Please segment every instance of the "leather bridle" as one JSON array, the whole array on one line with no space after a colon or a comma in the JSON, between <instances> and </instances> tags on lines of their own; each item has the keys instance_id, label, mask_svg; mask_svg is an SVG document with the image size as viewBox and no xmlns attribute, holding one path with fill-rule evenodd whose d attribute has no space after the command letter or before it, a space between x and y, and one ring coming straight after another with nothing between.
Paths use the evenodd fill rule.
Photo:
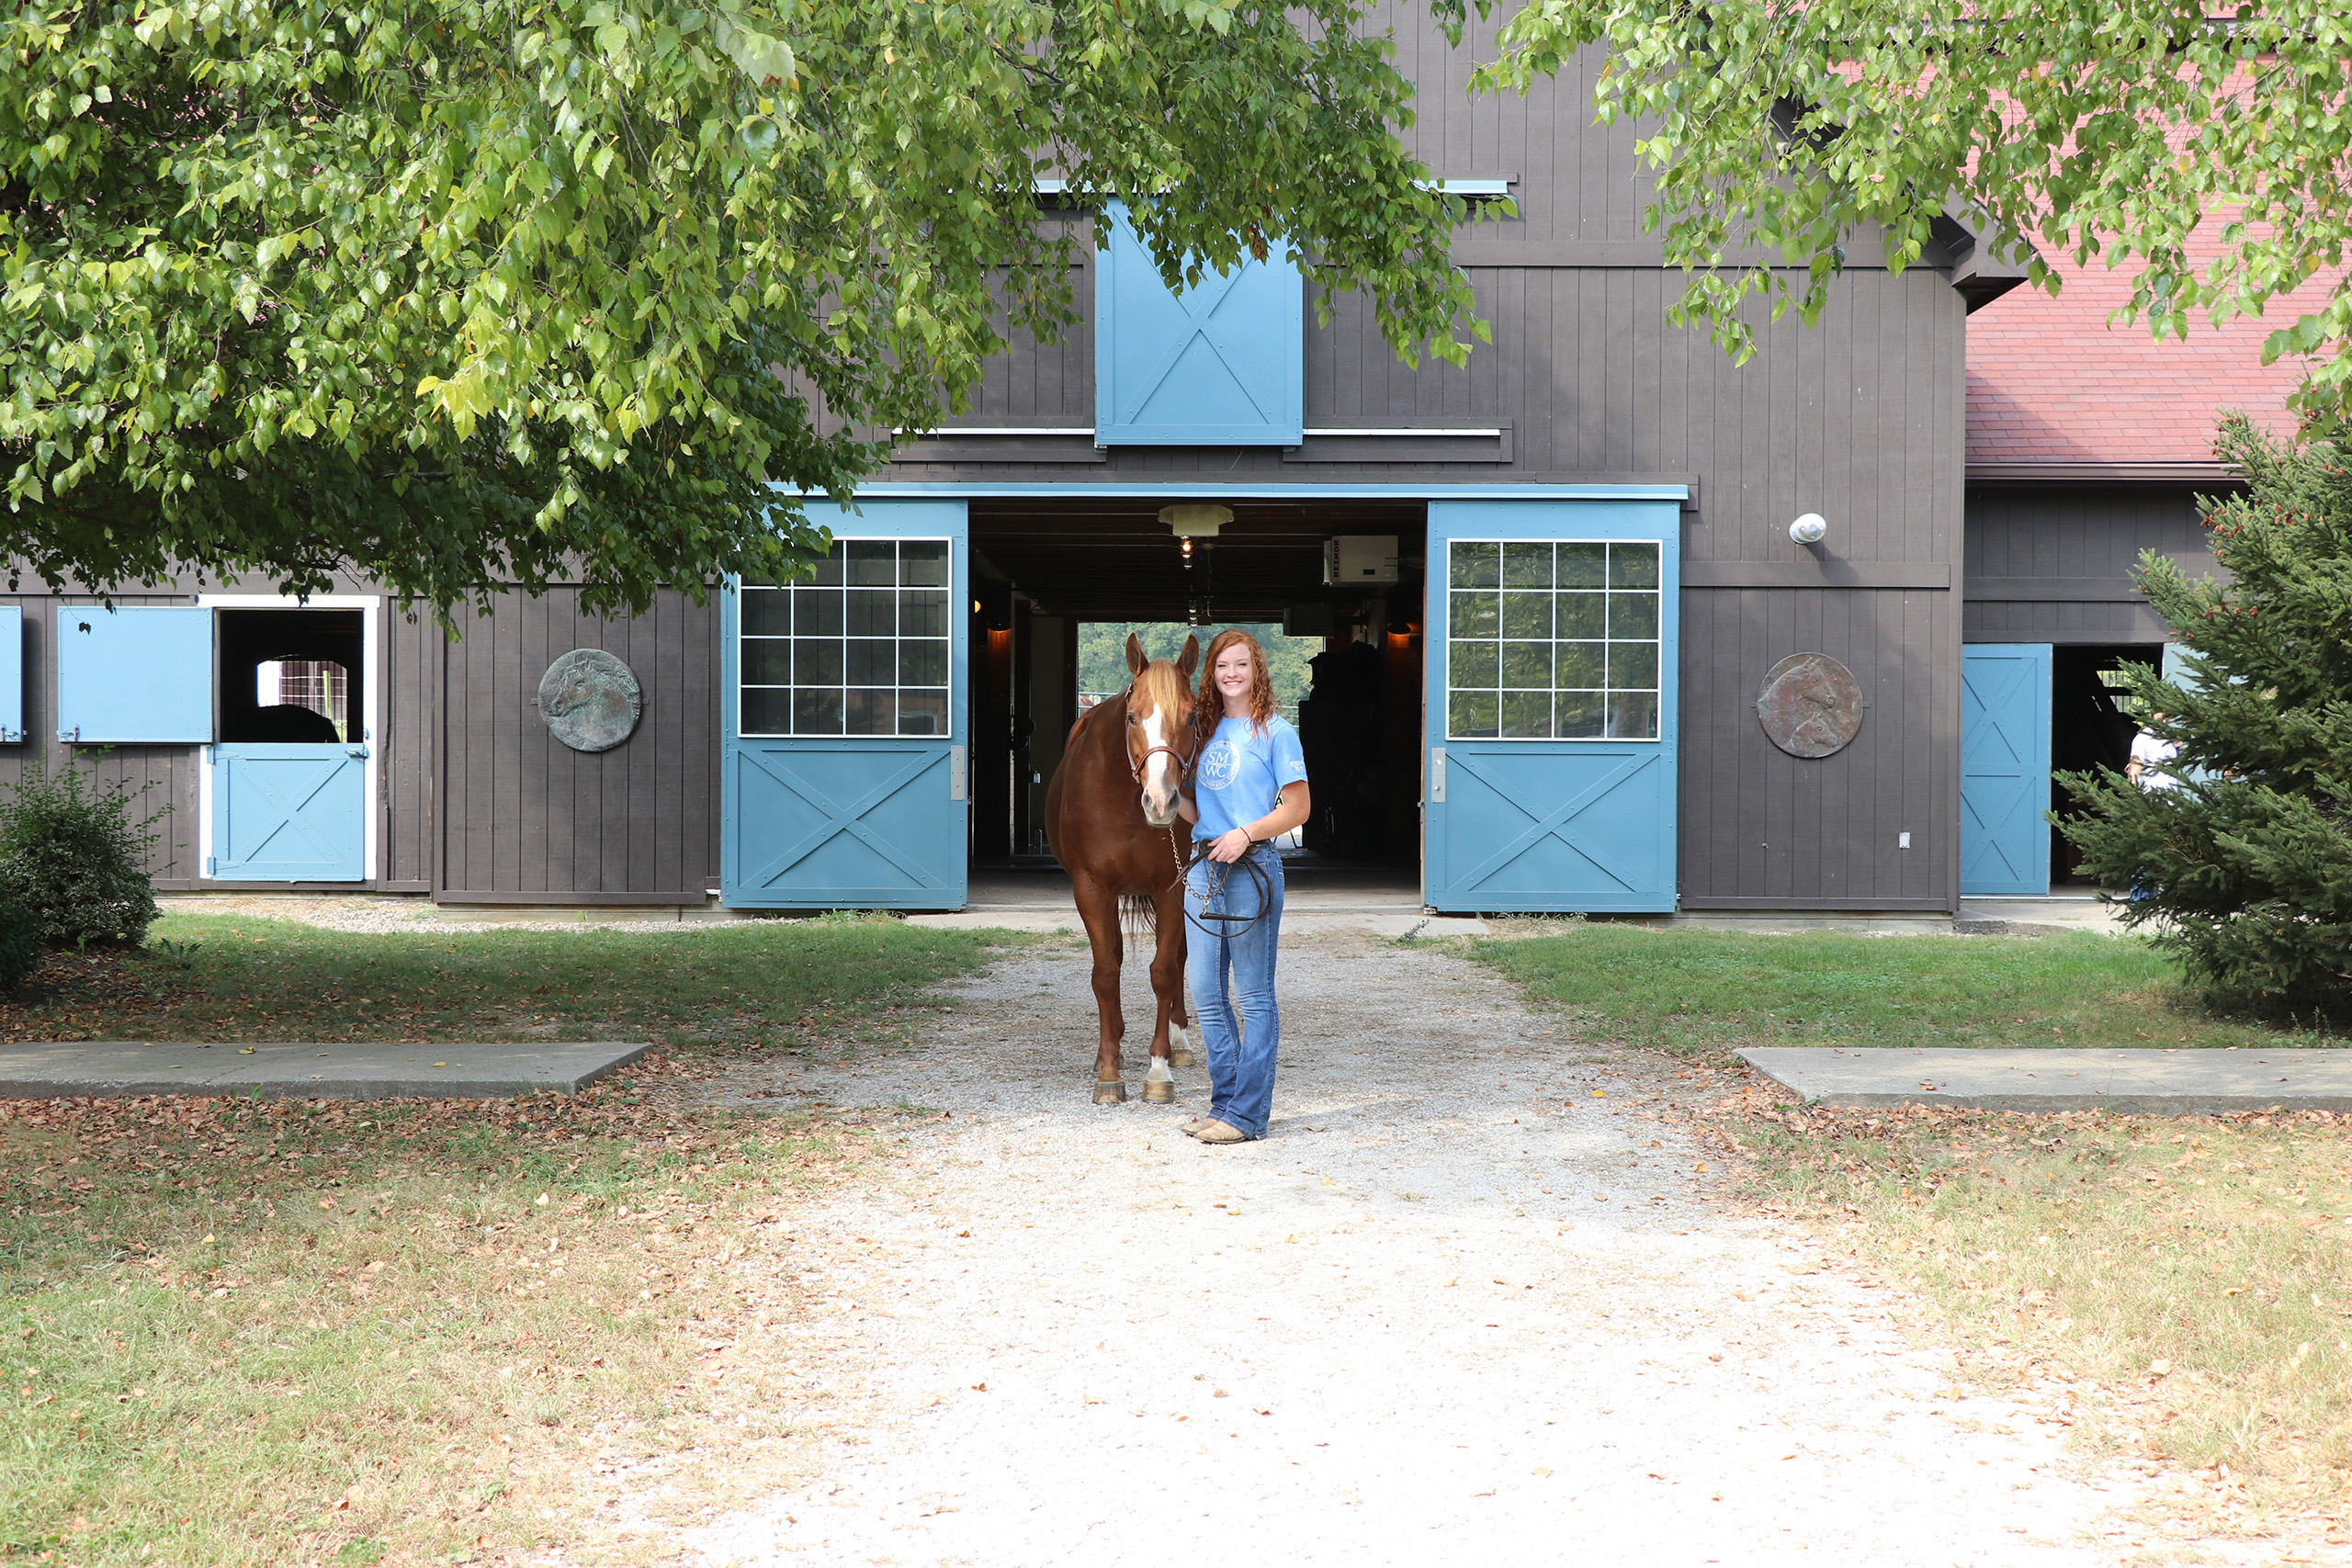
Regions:
<instances>
[{"instance_id":1,"label":"leather bridle","mask_svg":"<svg viewBox=\"0 0 2352 1568\"><path fill-rule=\"evenodd\" d=\"M1130 747L1131 765L1131 777L1139 785L1151 757L1164 752L1175 760L1180 782L1191 776L1193 765L1193 756L1188 756L1172 746L1165 743L1148 747L1139 759L1134 756ZM1129 723L1134 724L1132 702L1135 688L1131 685L1127 694ZM1188 716L1183 726L1188 731L1193 728Z\"/></svg>"}]
</instances>

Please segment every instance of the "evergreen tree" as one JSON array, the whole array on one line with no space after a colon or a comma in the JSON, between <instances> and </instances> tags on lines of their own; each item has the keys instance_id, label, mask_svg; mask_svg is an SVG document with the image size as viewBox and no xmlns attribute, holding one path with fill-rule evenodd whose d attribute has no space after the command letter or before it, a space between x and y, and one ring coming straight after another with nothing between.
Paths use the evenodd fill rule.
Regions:
<instances>
[{"instance_id":1,"label":"evergreen tree","mask_svg":"<svg viewBox=\"0 0 2352 1568\"><path fill-rule=\"evenodd\" d=\"M2113 773L2061 775L2090 814L2060 825L2103 884L2134 889L2123 917L2178 956L2214 1006L2299 1018L2352 1018L2352 473L2340 443L2280 444L2235 415L2222 424L2218 449L2246 476L2245 494L2202 504L2214 558L2231 574L2228 582L2196 581L2154 551L2143 555L2137 583L2184 645L2182 678L2169 682L2144 669L2131 682L2149 729L2178 745L2172 788L2136 789Z\"/></svg>"}]
</instances>

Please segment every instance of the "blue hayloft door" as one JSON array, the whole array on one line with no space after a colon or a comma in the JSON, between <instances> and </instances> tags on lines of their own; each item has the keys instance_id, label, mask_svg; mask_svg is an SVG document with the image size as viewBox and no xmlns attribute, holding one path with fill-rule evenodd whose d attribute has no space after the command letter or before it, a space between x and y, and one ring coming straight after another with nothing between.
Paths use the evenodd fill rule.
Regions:
<instances>
[{"instance_id":1,"label":"blue hayloft door","mask_svg":"<svg viewBox=\"0 0 2352 1568\"><path fill-rule=\"evenodd\" d=\"M1115 201L1100 213L1095 297L1096 440L1099 445L1298 446L1303 438L1303 277L1287 246L1274 245L1264 261L1245 260L1232 275L1211 274L1182 293L1172 293Z\"/></svg>"},{"instance_id":2,"label":"blue hayloft door","mask_svg":"<svg viewBox=\"0 0 2352 1568\"><path fill-rule=\"evenodd\" d=\"M813 502L810 515L832 527L835 544L813 580L789 584L736 583L723 604L722 903L730 908L959 909L965 903L968 832L964 721L967 582L966 505L960 502L866 502L856 513Z\"/></svg>"},{"instance_id":3,"label":"blue hayloft door","mask_svg":"<svg viewBox=\"0 0 2352 1568\"><path fill-rule=\"evenodd\" d=\"M1459 911L1670 911L1676 907L1676 651L1679 502L1670 500L1433 502L1430 508L1424 899L1433 908Z\"/></svg>"},{"instance_id":4,"label":"blue hayloft door","mask_svg":"<svg viewBox=\"0 0 2352 1568\"><path fill-rule=\"evenodd\" d=\"M2049 645L1993 645L1962 648L1962 801L1960 890L1963 897L2043 896L2050 891L2051 829L2043 815L2050 807L2052 649Z\"/></svg>"}]
</instances>

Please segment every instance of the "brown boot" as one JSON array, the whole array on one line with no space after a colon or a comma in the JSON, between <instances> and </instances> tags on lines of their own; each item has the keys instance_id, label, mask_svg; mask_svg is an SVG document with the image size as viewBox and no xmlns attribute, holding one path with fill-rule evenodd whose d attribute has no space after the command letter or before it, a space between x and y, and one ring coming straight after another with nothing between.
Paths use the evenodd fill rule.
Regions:
<instances>
[{"instance_id":1,"label":"brown boot","mask_svg":"<svg viewBox=\"0 0 2352 1568\"><path fill-rule=\"evenodd\" d=\"M1186 1129L1198 1142L1213 1145L1227 1145L1249 1141L1247 1135L1238 1130L1222 1122L1209 1121L1204 1122L1196 1130L1190 1128Z\"/></svg>"}]
</instances>

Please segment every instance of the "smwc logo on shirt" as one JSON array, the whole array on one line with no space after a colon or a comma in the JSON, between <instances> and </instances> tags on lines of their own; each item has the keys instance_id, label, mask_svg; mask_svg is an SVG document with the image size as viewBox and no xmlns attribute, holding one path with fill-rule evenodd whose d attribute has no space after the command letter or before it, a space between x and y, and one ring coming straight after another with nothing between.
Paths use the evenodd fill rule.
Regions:
<instances>
[{"instance_id":1,"label":"smwc logo on shirt","mask_svg":"<svg viewBox=\"0 0 2352 1568\"><path fill-rule=\"evenodd\" d=\"M1203 784L1209 789L1222 791L1231 784L1238 770L1238 757L1237 750L1229 741L1220 739L1213 744L1203 756L1200 768Z\"/></svg>"}]
</instances>

